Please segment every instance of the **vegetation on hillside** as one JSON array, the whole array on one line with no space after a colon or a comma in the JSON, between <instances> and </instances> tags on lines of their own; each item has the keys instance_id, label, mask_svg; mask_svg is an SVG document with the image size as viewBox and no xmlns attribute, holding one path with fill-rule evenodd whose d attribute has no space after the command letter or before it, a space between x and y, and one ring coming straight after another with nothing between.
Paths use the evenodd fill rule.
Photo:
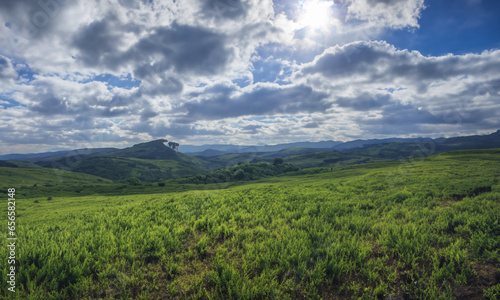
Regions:
<instances>
[{"instance_id":1,"label":"vegetation on hillside","mask_svg":"<svg viewBox=\"0 0 500 300\"><path fill-rule=\"evenodd\" d=\"M205 186L187 185L201 190L150 195L34 198L17 200L17 218L22 224L17 230L19 245L18 252L17 296L21 299L85 299L89 298L178 299L350 299L354 298L437 299L495 299L499 298L500 256L500 150L452 152L415 160L361 165L319 174L267 178L265 182L244 184L224 190L204 190ZM7 269L6 260L0 260L3 279ZM0 256L6 257L8 248L2 247ZM1 291L2 298L8 295L4 285Z\"/></svg>"},{"instance_id":2,"label":"vegetation on hillside","mask_svg":"<svg viewBox=\"0 0 500 300\"><path fill-rule=\"evenodd\" d=\"M242 181L255 180L278 175L299 170L299 168L291 164L285 164L281 158L275 158L273 164L264 162L258 163L245 163L234 166L221 169L205 174L192 176L179 181L181 183L207 184L214 183L220 183L238 181Z\"/></svg>"}]
</instances>

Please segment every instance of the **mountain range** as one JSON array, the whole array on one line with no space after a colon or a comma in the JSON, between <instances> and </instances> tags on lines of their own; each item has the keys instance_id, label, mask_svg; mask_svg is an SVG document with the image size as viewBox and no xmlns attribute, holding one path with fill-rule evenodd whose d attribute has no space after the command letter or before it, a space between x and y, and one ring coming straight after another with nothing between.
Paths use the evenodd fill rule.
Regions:
<instances>
[{"instance_id":1,"label":"mountain range","mask_svg":"<svg viewBox=\"0 0 500 300\"><path fill-rule=\"evenodd\" d=\"M365 163L427 156L453 150L500 148L500 129L492 134L433 139L427 138L398 138L359 140L344 142L329 141L317 142L303 142L275 145L253 146L224 145L180 146L178 151L169 147L163 139L137 144L125 149L107 148L82 149L34 154L12 154L0 156L0 168L49 168L88 174L116 181L132 178L150 182L196 175L247 163L272 162L276 158L283 158L284 162L300 168L333 167Z\"/></svg>"}]
</instances>

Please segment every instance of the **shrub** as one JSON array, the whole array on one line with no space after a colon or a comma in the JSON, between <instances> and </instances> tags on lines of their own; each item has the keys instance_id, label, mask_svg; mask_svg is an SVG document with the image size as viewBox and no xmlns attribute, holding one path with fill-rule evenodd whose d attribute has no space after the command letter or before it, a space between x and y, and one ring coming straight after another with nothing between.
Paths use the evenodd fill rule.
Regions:
<instances>
[{"instance_id":1,"label":"shrub","mask_svg":"<svg viewBox=\"0 0 500 300\"><path fill-rule=\"evenodd\" d=\"M284 162L283 158L279 157L275 157L277 158L274 158L273 163L273 165L277 165L285 163Z\"/></svg>"}]
</instances>

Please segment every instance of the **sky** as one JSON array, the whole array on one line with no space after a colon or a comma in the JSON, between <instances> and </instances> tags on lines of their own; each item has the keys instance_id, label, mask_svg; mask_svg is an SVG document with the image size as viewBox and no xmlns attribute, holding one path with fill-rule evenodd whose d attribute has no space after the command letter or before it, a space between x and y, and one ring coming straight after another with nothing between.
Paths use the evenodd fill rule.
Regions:
<instances>
[{"instance_id":1,"label":"sky","mask_svg":"<svg viewBox=\"0 0 500 300\"><path fill-rule=\"evenodd\" d=\"M0 153L32 153L65 149L108 147L125 148L135 143L164 138L183 144L273 144L304 141L347 140L395 137L437 137L492 133L500 128L500 0L468 0L177 0L1 0L0 5Z\"/></svg>"}]
</instances>

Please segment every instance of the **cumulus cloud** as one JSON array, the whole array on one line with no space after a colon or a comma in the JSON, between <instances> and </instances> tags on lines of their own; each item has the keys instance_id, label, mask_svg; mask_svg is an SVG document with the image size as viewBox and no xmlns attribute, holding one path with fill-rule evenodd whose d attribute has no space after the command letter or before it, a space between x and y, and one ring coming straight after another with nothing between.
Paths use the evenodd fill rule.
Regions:
<instances>
[{"instance_id":1,"label":"cumulus cloud","mask_svg":"<svg viewBox=\"0 0 500 300\"><path fill-rule=\"evenodd\" d=\"M234 0L182 1L144 0L75 1L47 0L41 1L0 1L0 41L3 50L0 56L1 109L0 131L23 137L18 143L68 144L81 138L94 139L103 146L168 136L187 142L211 141L242 143L288 141L299 139L336 139L358 138L367 133L390 134L389 128L400 126L402 132L426 132L452 125L480 129L499 127L500 51L492 50L474 54L426 56L417 51L398 49L385 41L376 41L384 32L403 29L418 30L420 15L425 12L424 0L363 0L309 1L307 5L295 0ZM304 16L315 7L327 16L322 24L314 24L314 15Z\"/></svg>"},{"instance_id":2,"label":"cumulus cloud","mask_svg":"<svg viewBox=\"0 0 500 300\"><path fill-rule=\"evenodd\" d=\"M8 58L4 56L0 55L0 81L2 88L0 88L0 91L4 90L7 87L13 85L14 81L18 78L18 74L9 58Z\"/></svg>"},{"instance_id":3,"label":"cumulus cloud","mask_svg":"<svg viewBox=\"0 0 500 300\"><path fill-rule=\"evenodd\" d=\"M348 17L369 22L378 26L382 26L391 28L400 29L406 27L419 27L418 20L420 17L422 10L425 9L424 0L343 0L350 4L348 8Z\"/></svg>"},{"instance_id":4,"label":"cumulus cloud","mask_svg":"<svg viewBox=\"0 0 500 300\"><path fill-rule=\"evenodd\" d=\"M367 92L363 92L362 94L354 97L340 97L336 100L337 106L345 108L350 108L357 111L367 111L371 110L378 109L386 105L392 100L390 95L386 94L371 94Z\"/></svg>"},{"instance_id":5,"label":"cumulus cloud","mask_svg":"<svg viewBox=\"0 0 500 300\"><path fill-rule=\"evenodd\" d=\"M405 126L406 130L415 132L432 130L428 127L433 124L464 126L475 126L483 128L494 127L500 125L496 120L500 97L499 75L496 71L500 66L500 50L486 51L480 54L448 55L438 57L424 56L417 51L399 50L385 42L358 42L329 48L311 62L303 65L295 75L295 81L313 84L326 93L333 95L332 100L339 109L347 109L355 113L352 117L357 120L358 125L367 130L371 130L377 126ZM369 115L356 114L356 112L370 112Z\"/></svg>"},{"instance_id":6,"label":"cumulus cloud","mask_svg":"<svg viewBox=\"0 0 500 300\"><path fill-rule=\"evenodd\" d=\"M324 77L333 79L354 81L359 83L389 85L398 83L411 86L417 86L425 90L426 87L439 81L445 81L466 76L477 76L481 77L496 76L496 71L500 66L500 50L486 51L480 54L450 55L435 57L425 57L417 51L397 50L394 46L382 41L374 41L372 42L358 42L330 48L314 59L314 61L303 66L300 74L304 76L319 74Z\"/></svg>"},{"instance_id":7,"label":"cumulus cloud","mask_svg":"<svg viewBox=\"0 0 500 300\"><path fill-rule=\"evenodd\" d=\"M44 116L67 115L81 116L86 115L93 117L115 117L129 113L141 103L135 97L137 89L128 90L116 88L112 90L108 90L107 86L101 82L94 81L86 83L81 83L64 80L58 77L37 77L29 85L23 86L13 95L14 100L26 106L31 113Z\"/></svg>"},{"instance_id":8,"label":"cumulus cloud","mask_svg":"<svg viewBox=\"0 0 500 300\"><path fill-rule=\"evenodd\" d=\"M180 110L184 110L188 113L181 119L184 123L202 119L207 120L221 119L252 115L281 114L311 113L313 112L324 111L331 106L327 102L323 101L327 96L326 94L314 91L311 87L303 85L291 86L284 86L265 84L254 86L250 91L241 91L238 94L235 90L229 89L222 89L219 93L215 93L209 97L196 101L187 102L182 105Z\"/></svg>"}]
</instances>

